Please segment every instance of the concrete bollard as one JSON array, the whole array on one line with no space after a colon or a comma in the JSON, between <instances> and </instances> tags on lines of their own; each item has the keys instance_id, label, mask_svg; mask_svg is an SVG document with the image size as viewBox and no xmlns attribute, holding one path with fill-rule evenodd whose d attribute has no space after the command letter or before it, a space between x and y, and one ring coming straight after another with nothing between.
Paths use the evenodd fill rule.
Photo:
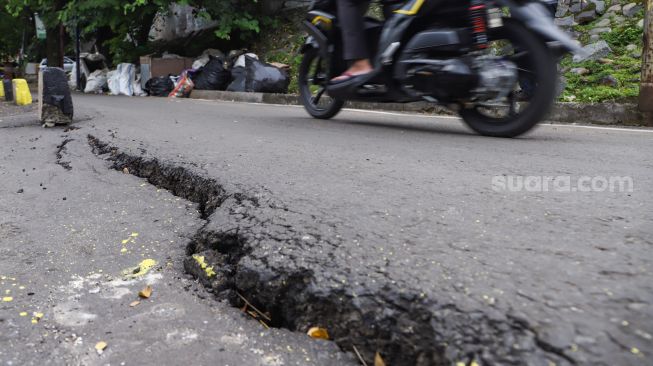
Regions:
<instances>
[{"instance_id":1,"label":"concrete bollard","mask_svg":"<svg viewBox=\"0 0 653 366\"><path fill-rule=\"evenodd\" d=\"M16 105L23 106L32 104L32 96L27 83L26 79L13 79L12 82L13 92Z\"/></svg>"},{"instance_id":2,"label":"concrete bollard","mask_svg":"<svg viewBox=\"0 0 653 366\"><path fill-rule=\"evenodd\" d=\"M73 114L73 104L71 94L68 85L66 75L63 69L51 67L41 68L39 75L38 91L39 109L39 118L45 127L53 127L56 125L64 125L72 122Z\"/></svg>"}]
</instances>

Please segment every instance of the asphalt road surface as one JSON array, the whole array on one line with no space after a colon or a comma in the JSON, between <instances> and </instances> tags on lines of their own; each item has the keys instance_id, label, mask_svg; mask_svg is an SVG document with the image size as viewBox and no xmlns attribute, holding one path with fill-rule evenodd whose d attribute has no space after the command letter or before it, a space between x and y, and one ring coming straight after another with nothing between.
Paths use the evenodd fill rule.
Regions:
<instances>
[{"instance_id":1,"label":"asphalt road surface","mask_svg":"<svg viewBox=\"0 0 653 366\"><path fill-rule=\"evenodd\" d=\"M347 110L331 121L313 120L297 107L167 99L75 96L77 120L72 129L41 129L34 121L34 113L0 117L0 270L2 295L13 299L0 304L0 362L7 363L154 364L169 361L227 364L356 364L356 350L371 364L377 351L388 365L554 364L631 365L650 364L653 328L653 130L546 125L521 138L509 140L480 137L467 130L458 119ZM333 343L310 339L305 332L313 326L326 328ZM124 272L147 258L157 262L148 273ZM153 284L153 296L130 308L144 285ZM93 347L100 340L109 344L100 356Z\"/></svg>"}]
</instances>

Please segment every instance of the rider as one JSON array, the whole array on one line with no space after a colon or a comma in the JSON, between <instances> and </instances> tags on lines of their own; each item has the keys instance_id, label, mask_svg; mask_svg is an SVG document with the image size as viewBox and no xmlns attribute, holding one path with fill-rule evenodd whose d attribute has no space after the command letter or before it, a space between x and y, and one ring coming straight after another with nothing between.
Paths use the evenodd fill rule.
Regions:
<instances>
[{"instance_id":1,"label":"rider","mask_svg":"<svg viewBox=\"0 0 653 366\"><path fill-rule=\"evenodd\" d=\"M339 76L331 80L332 83L339 83L351 80L356 77L366 75L370 73L374 70L366 43L366 39L364 29L364 16L371 0L337 0L338 16L340 22L344 47L344 59L351 62L349 69ZM409 0L402 3L400 8L394 11L393 16L386 20L383 33L389 32L392 30L394 34L401 34L408 26L416 15L427 6L430 8L438 2L437 0ZM387 43L379 45L383 49L396 40L382 35L382 39Z\"/></svg>"},{"instance_id":2,"label":"rider","mask_svg":"<svg viewBox=\"0 0 653 366\"><path fill-rule=\"evenodd\" d=\"M342 74L331 81L335 83L349 80L354 77L364 75L370 73L373 69L369 56L369 52L367 48L364 30L364 17L370 2L369 0L337 0L337 9L342 31L342 37L344 45L344 59L351 62L350 68Z\"/></svg>"}]
</instances>

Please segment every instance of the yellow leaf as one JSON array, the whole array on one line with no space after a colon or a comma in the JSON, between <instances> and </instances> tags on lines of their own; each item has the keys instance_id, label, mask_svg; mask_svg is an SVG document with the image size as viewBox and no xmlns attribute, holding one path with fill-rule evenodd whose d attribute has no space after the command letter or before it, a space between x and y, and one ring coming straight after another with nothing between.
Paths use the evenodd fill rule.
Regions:
<instances>
[{"instance_id":1,"label":"yellow leaf","mask_svg":"<svg viewBox=\"0 0 653 366\"><path fill-rule=\"evenodd\" d=\"M213 268L213 266L208 266L208 265L205 260L205 257L197 254L195 254L191 257L193 257L195 261L199 264L200 268L204 270L208 278L210 278L216 275L216 273Z\"/></svg>"},{"instance_id":2,"label":"yellow leaf","mask_svg":"<svg viewBox=\"0 0 653 366\"><path fill-rule=\"evenodd\" d=\"M18 314L22 317L24 317L28 315L28 313L24 311L22 312L21 312Z\"/></svg>"},{"instance_id":3,"label":"yellow leaf","mask_svg":"<svg viewBox=\"0 0 653 366\"><path fill-rule=\"evenodd\" d=\"M9 302L13 301L13 297L9 296L5 296L7 297L3 297L2 300L4 302Z\"/></svg>"},{"instance_id":4,"label":"yellow leaf","mask_svg":"<svg viewBox=\"0 0 653 366\"><path fill-rule=\"evenodd\" d=\"M639 354L640 352L640 350L638 348L634 347L631 348L631 353L635 354Z\"/></svg>"},{"instance_id":5,"label":"yellow leaf","mask_svg":"<svg viewBox=\"0 0 653 366\"><path fill-rule=\"evenodd\" d=\"M122 253L126 253L127 251L127 249L125 248L123 248L119 251Z\"/></svg>"},{"instance_id":6,"label":"yellow leaf","mask_svg":"<svg viewBox=\"0 0 653 366\"><path fill-rule=\"evenodd\" d=\"M146 299L150 297L152 293L152 287L148 285L142 290L137 294L142 298Z\"/></svg>"},{"instance_id":7,"label":"yellow leaf","mask_svg":"<svg viewBox=\"0 0 653 366\"><path fill-rule=\"evenodd\" d=\"M197 254L195 254L191 257L200 265L200 268L204 269L208 266L207 265L205 261L205 257Z\"/></svg>"},{"instance_id":8,"label":"yellow leaf","mask_svg":"<svg viewBox=\"0 0 653 366\"><path fill-rule=\"evenodd\" d=\"M128 305L131 307L134 307L140 304L140 301L134 301Z\"/></svg>"},{"instance_id":9,"label":"yellow leaf","mask_svg":"<svg viewBox=\"0 0 653 366\"><path fill-rule=\"evenodd\" d=\"M130 278L134 278L142 276L146 274L152 267L156 266L157 262L153 259L145 259L139 263L137 267L129 268L121 272L123 275Z\"/></svg>"},{"instance_id":10,"label":"yellow leaf","mask_svg":"<svg viewBox=\"0 0 653 366\"><path fill-rule=\"evenodd\" d=\"M123 245L128 243L131 239L125 239L121 241L123 242L122 243Z\"/></svg>"},{"instance_id":11,"label":"yellow leaf","mask_svg":"<svg viewBox=\"0 0 653 366\"><path fill-rule=\"evenodd\" d=\"M130 236L133 237L138 237L139 235L140 234L136 232L132 232Z\"/></svg>"},{"instance_id":12,"label":"yellow leaf","mask_svg":"<svg viewBox=\"0 0 653 366\"><path fill-rule=\"evenodd\" d=\"M321 339L328 340L329 338L328 332L325 328L313 327L308 330L307 334L311 337L317 339Z\"/></svg>"},{"instance_id":13,"label":"yellow leaf","mask_svg":"<svg viewBox=\"0 0 653 366\"><path fill-rule=\"evenodd\" d=\"M209 267L208 266L205 270L206 273L208 278L210 278L216 275L215 271L213 270L213 266Z\"/></svg>"},{"instance_id":14,"label":"yellow leaf","mask_svg":"<svg viewBox=\"0 0 653 366\"><path fill-rule=\"evenodd\" d=\"M470 366L479 366L479 365L474 359L470 364Z\"/></svg>"},{"instance_id":15,"label":"yellow leaf","mask_svg":"<svg viewBox=\"0 0 653 366\"><path fill-rule=\"evenodd\" d=\"M32 324L36 324L38 323L38 319L36 318L32 318L31 321Z\"/></svg>"},{"instance_id":16,"label":"yellow leaf","mask_svg":"<svg viewBox=\"0 0 653 366\"><path fill-rule=\"evenodd\" d=\"M106 342L102 341L98 342L97 342L95 346L96 351L97 351L100 353L105 350L108 345Z\"/></svg>"},{"instance_id":17,"label":"yellow leaf","mask_svg":"<svg viewBox=\"0 0 653 366\"><path fill-rule=\"evenodd\" d=\"M384 361L378 351L375 355L374 366L386 366L385 362Z\"/></svg>"},{"instance_id":18,"label":"yellow leaf","mask_svg":"<svg viewBox=\"0 0 653 366\"><path fill-rule=\"evenodd\" d=\"M41 312L37 312L33 313L33 316L38 319L39 319L43 318L44 314Z\"/></svg>"}]
</instances>

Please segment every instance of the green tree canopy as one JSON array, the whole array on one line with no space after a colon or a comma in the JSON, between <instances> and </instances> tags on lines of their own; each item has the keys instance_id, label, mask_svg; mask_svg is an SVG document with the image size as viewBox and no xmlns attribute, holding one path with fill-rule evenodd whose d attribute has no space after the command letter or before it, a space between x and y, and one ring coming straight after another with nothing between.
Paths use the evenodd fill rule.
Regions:
<instances>
[{"instance_id":1,"label":"green tree canopy","mask_svg":"<svg viewBox=\"0 0 653 366\"><path fill-rule=\"evenodd\" d=\"M55 30L59 24L64 24L70 35L79 22L83 35L97 38L115 59L128 60L145 51L150 27L157 13L168 11L170 3L188 4L198 9L198 16L219 21L214 34L218 39L229 40L235 35L246 38L259 32L262 18L257 0L136 0L125 1L115 0L0 0L5 2L3 8L10 14L18 18L25 13L38 12L49 30Z\"/></svg>"},{"instance_id":2,"label":"green tree canopy","mask_svg":"<svg viewBox=\"0 0 653 366\"><path fill-rule=\"evenodd\" d=\"M22 30L25 24L25 19L20 16L14 16L14 14L9 12L6 6L7 1L0 0L0 33L2 40L0 43L0 62L7 59L15 57L18 53L21 46L22 38Z\"/></svg>"}]
</instances>

